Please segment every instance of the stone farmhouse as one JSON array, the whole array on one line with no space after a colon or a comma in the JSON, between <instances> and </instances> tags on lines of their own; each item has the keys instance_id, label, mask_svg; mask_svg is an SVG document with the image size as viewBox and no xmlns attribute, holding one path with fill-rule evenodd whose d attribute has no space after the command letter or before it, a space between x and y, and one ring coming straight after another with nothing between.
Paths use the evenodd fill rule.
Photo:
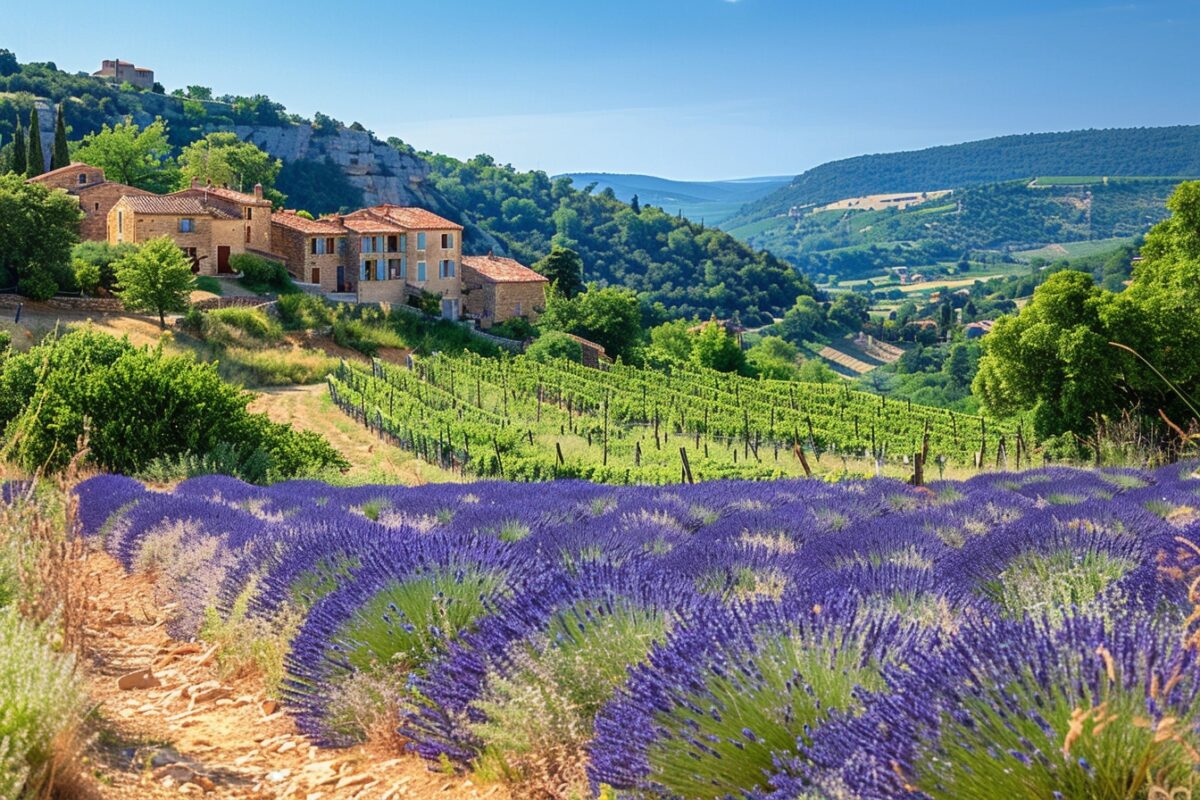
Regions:
<instances>
[{"instance_id":1,"label":"stone farmhouse","mask_svg":"<svg viewBox=\"0 0 1200 800\"><path fill-rule=\"evenodd\" d=\"M172 238L192 261L194 272L205 275L231 274L230 256L247 252L278 259L271 251L271 202L264 199L261 185L256 185L252 194L210 185L201 185L194 179L191 188L165 195L145 194L127 194L115 203L107 215L107 239L110 244L129 243L135 244L166 235Z\"/></svg>"},{"instance_id":2,"label":"stone farmhouse","mask_svg":"<svg viewBox=\"0 0 1200 800\"><path fill-rule=\"evenodd\" d=\"M487 256L463 256L462 261L462 279L465 315L478 320L480 328L489 328L494 324L521 317L533 323L544 309L546 292L549 282L547 278L512 259L498 257L489 252Z\"/></svg>"},{"instance_id":3,"label":"stone farmhouse","mask_svg":"<svg viewBox=\"0 0 1200 800\"><path fill-rule=\"evenodd\" d=\"M147 191L120 183L106 181L104 169L76 162L66 166L31 178L28 182L41 184L53 189L60 189L78 198L84 218L81 224L80 235L83 240L98 241L107 239L108 214L112 208L122 197L151 195Z\"/></svg>"}]
</instances>

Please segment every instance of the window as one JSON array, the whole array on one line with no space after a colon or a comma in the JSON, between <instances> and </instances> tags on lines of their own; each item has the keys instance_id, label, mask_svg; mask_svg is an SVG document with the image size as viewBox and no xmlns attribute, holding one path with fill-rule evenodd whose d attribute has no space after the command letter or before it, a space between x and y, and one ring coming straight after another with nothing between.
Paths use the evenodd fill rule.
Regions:
<instances>
[{"instance_id":1,"label":"window","mask_svg":"<svg viewBox=\"0 0 1200 800\"><path fill-rule=\"evenodd\" d=\"M326 254L334 254L335 250L335 238L329 237L324 239L325 251Z\"/></svg>"},{"instance_id":2,"label":"window","mask_svg":"<svg viewBox=\"0 0 1200 800\"><path fill-rule=\"evenodd\" d=\"M193 247L185 247L181 248L185 255L194 262L198 260L197 257L197 248Z\"/></svg>"},{"instance_id":3,"label":"window","mask_svg":"<svg viewBox=\"0 0 1200 800\"><path fill-rule=\"evenodd\" d=\"M398 258L388 259L388 275L389 279L401 279L405 277L405 264L403 259Z\"/></svg>"},{"instance_id":4,"label":"window","mask_svg":"<svg viewBox=\"0 0 1200 800\"><path fill-rule=\"evenodd\" d=\"M86 173L81 173L78 177L78 184L82 185L87 183L87 177Z\"/></svg>"},{"instance_id":5,"label":"window","mask_svg":"<svg viewBox=\"0 0 1200 800\"><path fill-rule=\"evenodd\" d=\"M246 225L245 232L245 242L250 244L251 240L251 227Z\"/></svg>"},{"instance_id":6,"label":"window","mask_svg":"<svg viewBox=\"0 0 1200 800\"><path fill-rule=\"evenodd\" d=\"M373 260L364 260L360 266L360 281L371 281L376 279L376 270L375 266L376 262Z\"/></svg>"},{"instance_id":7,"label":"window","mask_svg":"<svg viewBox=\"0 0 1200 800\"><path fill-rule=\"evenodd\" d=\"M117 219L117 226L118 234L123 233L123 212L118 210Z\"/></svg>"},{"instance_id":8,"label":"window","mask_svg":"<svg viewBox=\"0 0 1200 800\"><path fill-rule=\"evenodd\" d=\"M316 239L311 239L309 249L310 254L315 255L319 254L318 244L320 240Z\"/></svg>"},{"instance_id":9,"label":"window","mask_svg":"<svg viewBox=\"0 0 1200 800\"><path fill-rule=\"evenodd\" d=\"M399 249L402 253L407 251L407 234L403 233L399 235Z\"/></svg>"},{"instance_id":10,"label":"window","mask_svg":"<svg viewBox=\"0 0 1200 800\"><path fill-rule=\"evenodd\" d=\"M195 228L195 221L191 218L181 218L179 221L179 231L182 233L187 233L194 232Z\"/></svg>"},{"instance_id":11,"label":"window","mask_svg":"<svg viewBox=\"0 0 1200 800\"><path fill-rule=\"evenodd\" d=\"M374 252L374 241L373 237L361 237L361 252L366 253Z\"/></svg>"},{"instance_id":12,"label":"window","mask_svg":"<svg viewBox=\"0 0 1200 800\"><path fill-rule=\"evenodd\" d=\"M441 236L441 247L444 249L451 249L454 245L454 235L451 233L443 233Z\"/></svg>"},{"instance_id":13,"label":"window","mask_svg":"<svg viewBox=\"0 0 1200 800\"><path fill-rule=\"evenodd\" d=\"M398 236L394 235L389 235L387 238L387 252L396 252L398 248Z\"/></svg>"},{"instance_id":14,"label":"window","mask_svg":"<svg viewBox=\"0 0 1200 800\"><path fill-rule=\"evenodd\" d=\"M252 213L253 209L250 207L245 208L245 220L252 220Z\"/></svg>"},{"instance_id":15,"label":"window","mask_svg":"<svg viewBox=\"0 0 1200 800\"><path fill-rule=\"evenodd\" d=\"M417 282L424 282L426 279L426 261L418 261L417 266Z\"/></svg>"},{"instance_id":16,"label":"window","mask_svg":"<svg viewBox=\"0 0 1200 800\"><path fill-rule=\"evenodd\" d=\"M451 278L455 276L455 272L456 266L454 260L443 260L439 262L439 278Z\"/></svg>"},{"instance_id":17,"label":"window","mask_svg":"<svg viewBox=\"0 0 1200 800\"><path fill-rule=\"evenodd\" d=\"M424 251L426 248L426 232L418 232L417 237L417 247L418 251Z\"/></svg>"},{"instance_id":18,"label":"window","mask_svg":"<svg viewBox=\"0 0 1200 800\"><path fill-rule=\"evenodd\" d=\"M522 303L519 301L515 303L515 315L519 317L522 316Z\"/></svg>"},{"instance_id":19,"label":"window","mask_svg":"<svg viewBox=\"0 0 1200 800\"><path fill-rule=\"evenodd\" d=\"M97 203L95 203L95 211L99 211L100 209L100 205L97 201Z\"/></svg>"}]
</instances>

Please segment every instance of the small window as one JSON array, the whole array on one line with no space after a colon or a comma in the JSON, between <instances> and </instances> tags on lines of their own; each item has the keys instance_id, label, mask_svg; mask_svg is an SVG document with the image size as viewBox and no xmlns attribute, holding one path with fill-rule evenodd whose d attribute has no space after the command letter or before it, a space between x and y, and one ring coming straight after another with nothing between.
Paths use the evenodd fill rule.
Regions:
<instances>
[{"instance_id":1,"label":"small window","mask_svg":"<svg viewBox=\"0 0 1200 800\"><path fill-rule=\"evenodd\" d=\"M398 236L394 235L389 235L387 238L387 252L395 252L398 248Z\"/></svg>"},{"instance_id":2,"label":"small window","mask_svg":"<svg viewBox=\"0 0 1200 800\"><path fill-rule=\"evenodd\" d=\"M335 239L331 237L324 239L325 247L325 254L333 254L335 251Z\"/></svg>"},{"instance_id":3,"label":"small window","mask_svg":"<svg viewBox=\"0 0 1200 800\"><path fill-rule=\"evenodd\" d=\"M417 282L424 282L426 279L426 261L418 261L417 266Z\"/></svg>"},{"instance_id":4,"label":"small window","mask_svg":"<svg viewBox=\"0 0 1200 800\"><path fill-rule=\"evenodd\" d=\"M454 235L451 233L443 233L441 236L441 245L443 249L448 249L454 247Z\"/></svg>"},{"instance_id":5,"label":"small window","mask_svg":"<svg viewBox=\"0 0 1200 800\"><path fill-rule=\"evenodd\" d=\"M515 305L515 316L522 316L523 311L522 304L519 300Z\"/></svg>"},{"instance_id":6,"label":"small window","mask_svg":"<svg viewBox=\"0 0 1200 800\"><path fill-rule=\"evenodd\" d=\"M86 173L81 173L78 177L78 182L81 186L88 182L88 178Z\"/></svg>"},{"instance_id":7,"label":"small window","mask_svg":"<svg viewBox=\"0 0 1200 800\"><path fill-rule=\"evenodd\" d=\"M245 219L250 220L252 219L252 213L253 209L250 207L245 208Z\"/></svg>"},{"instance_id":8,"label":"small window","mask_svg":"<svg viewBox=\"0 0 1200 800\"><path fill-rule=\"evenodd\" d=\"M407 249L407 234L403 233L399 235L399 248L401 252L405 252Z\"/></svg>"},{"instance_id":9,"label":"small window","mask_svg":"<svg viewBox=\"0 0 1200 800\"><path fill-rule=\"evenodd\" d=\"M118 234L123 233L123 212L118 210L117 219L117 226Z\"/></svg>"},{"instance_id":10,"label":"small window","mask_svg":"<svg viewBox=\"0 0 1200 800\"><path fill-rule=\"evenodd\" d=\"M245 232L245 242L250 244L251 240L251 227L246 225Z\"/></svg>"},{"instance_id":11,"label":"small window","mask_svg":"<svg viewBox=\"0 0 1200 800\"><path fill-rule=\"evenodd\" d=\"M95 203L95 208L94 210L98 212L100 209L100 205L97 201L97 203Z\"/></svg>"},{"instance_id":12,"label":"small window","mask_svg":"<svg viewBox=\"0 0 1200 800\"><path fill-rule=\"evenodd\" d=\"M426 232L419 232L417 235L417 249L420 251L424 251L426 248Z\"/></svg>"},{"instance_id":13,"label":"small window","mask_svg":"<svg viewBox=\"0 0 1200 800\"><path fill-rule=\"evenodd\" d=\"M182 233L187 233L194 232L195 228L195 221L191 218L181 218L179 221L179 231Z\"/></svg>"},{"instance_id":14,"label":"small window","mask_svg":"<svg viewBox=\"0 0 1200 800\"><path fill-rule=\"evenodd\" d=\"M372 237L362 237L360 243L360 248L361 252L367 253L372 251L373 241Z\"/></svg>"},{"instance_id":15,"label":"small window","mask_svg":"<svg viewBox=\"0 0 1200 800\"><path fill-rule=\"evenodd\" d=\"M316 239L312 239L310 242L310 254L314 255L318 255L318 244L320 240Z\"/></svg>"}]
</instances>

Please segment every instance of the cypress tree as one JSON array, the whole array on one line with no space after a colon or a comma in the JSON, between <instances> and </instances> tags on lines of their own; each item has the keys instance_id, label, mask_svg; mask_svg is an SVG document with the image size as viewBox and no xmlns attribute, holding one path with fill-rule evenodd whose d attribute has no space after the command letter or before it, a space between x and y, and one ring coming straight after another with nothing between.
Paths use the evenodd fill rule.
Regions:
<instances>
[{"instance_id":1,"label":"cypress tree","mask_svg":"<svg viewBox=\"0 0 1200 800\"><path fill-rule=\"evenodd\" d=\"M30 177L34 177L45 172L45 160L41 141L40 128L36 105L30 111L30 126L26 175Z\"/></svg>"},{"instance_id":2,"label":"cypress tree","mask_svg":"<svg viewBox=\"0 0 1200 800\"><path fill-rule=\"evenodd\" d=\"M70 156L65 128L64 107L61 102L58 107L55 131L55 136L51 161L51 169L57 169L70 165Z\"/></svg>"},{"instance_id":3,"label":"cypress tree","mask_svg":"<svg viewBox=\"0 0 1200 800\"><path fill-rule=\"evenodd\" d=\"M14 135L12 157L10 167L12 172L17 174L24 175L26 171L27 159L27 150L24 132L19 115L18 114L15 124L15 131Z\"/></svg>"}]
</instances>

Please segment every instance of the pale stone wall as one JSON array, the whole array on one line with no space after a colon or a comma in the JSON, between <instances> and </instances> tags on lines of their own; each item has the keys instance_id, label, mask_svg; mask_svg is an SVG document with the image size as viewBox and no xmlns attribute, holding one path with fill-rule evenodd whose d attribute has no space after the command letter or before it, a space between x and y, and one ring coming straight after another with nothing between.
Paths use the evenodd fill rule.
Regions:
<instances>
[{"instance_id":1,"label":"pale stone wall","mask_svg":"<svg viewBox=\"0 0 1200 800\"><path fill-rule=\"evenodd\" d=\"M78 193L79 201L84 217L80 230L80 238L85 241L105 241L108 237L107 222L109 213L115 204L124 196L146 195L151 193L144 190L118 183L105 182L81 188Z\"/></svg>"}]
</instances>

